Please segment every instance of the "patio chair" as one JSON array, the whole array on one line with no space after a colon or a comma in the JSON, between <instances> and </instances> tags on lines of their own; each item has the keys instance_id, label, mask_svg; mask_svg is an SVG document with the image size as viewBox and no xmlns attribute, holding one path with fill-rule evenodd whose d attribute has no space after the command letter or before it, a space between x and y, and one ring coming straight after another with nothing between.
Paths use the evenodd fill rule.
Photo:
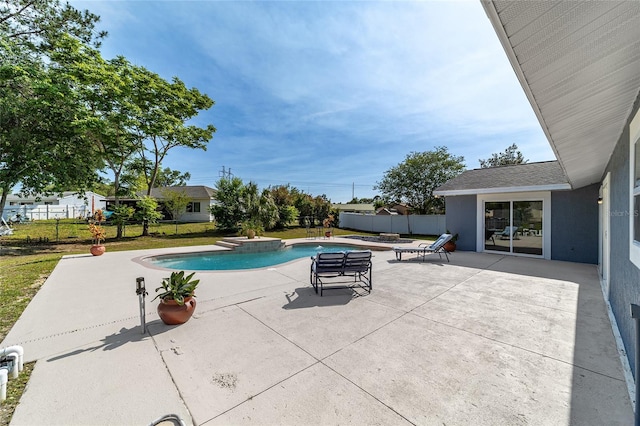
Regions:
<instances>
[{"instance_id":1,"label":"patio chair","mask_svg":"<svg viewBox=\"0 0 640 426\"><path fill-rule=\"evenodd\" d=\"M315 256L311 257L312 261L310 271L310 282L313 286L316 293L318 293L318 285L322 286L322 282L321 278L328 278L337 277L341 275L343 271L344 260L345 256L345 252L340 252L338 253L319 253ZM322 287L321 289L321 296L322 294Z\"/></svg>"},{"instance_id":2,"label":"patio chair","mask_svg":"<svg viewBox=\"0 0 640 426\"><path fill-rule=\"evenodd\" d=\"M314 231L311 227L310 221L306 220L308 221L305 221L306 234L306 238L313 238L314 236Z\"/></svg>"},{"instance_id":3,"label":"patio chair","mask_svg":"<svg viewBox=\"0 0 640 426\"><path fill-rule=\"evenodd\" d=\"M501 240L507 240L511 238L515 239L519 239L517 237L517 232L519 228L518 226L506 226L503 231L503 232L499 234Z\"/></svg>"},{"instance_id":4,"label":"patio chair","mask_svg":"<svg viewBox=\"0 0 640 426\"><path fill-rule=\"evenodd\" d=\"M372 253L369 249L362 251L350 251L346 253L343 268L343 275L348 276L354 276L354 281L359 281L364 283L369 293L371 292L372 288L372 262L371 264Z\"/></svg>"},{"instance_id":5,"label":"patio chair","mask_svg":"<svg viewBox=\"0 0 640 426\"><path fill-rule=\"evenodd\" d=\"M397 260L402 261L402 253L416 253L424 259L425 259L427 254L438 253L440 258L444 252L448 262L450 261L448 257L449 252L443 246L454 237L450 234L444 233L436 241L431 244L422 243L417 246L419 247L393 247Z\"/></svg>"}]
</instances>

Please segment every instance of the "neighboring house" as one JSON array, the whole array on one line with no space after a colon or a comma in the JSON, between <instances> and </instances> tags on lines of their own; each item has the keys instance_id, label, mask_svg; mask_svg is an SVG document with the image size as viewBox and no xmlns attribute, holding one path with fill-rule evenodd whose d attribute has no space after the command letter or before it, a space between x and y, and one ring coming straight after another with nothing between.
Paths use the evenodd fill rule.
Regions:
<instances>
[{"instance_id":1,"label":"neighboring house","mask_svg":"<svg viewBox=\"0 0 640 426\"><path fill-rule=\"evenodd\" d=\"M190 200L185 211L177 220L184 222L210 222L215 220L210 208L216 203L215 198L216 190L210 187L199 185L201 186L178 186L157 188L153 188L150 195L158 201L159 206L163 205L164 195L165 191L178 191L185 192ZM135 206L139 198L122 198L118 201L124 205ZM112 210L115 204L115 198L111 196L107 198L107 209ZM164 219L171 219L170 213L163 209L164 213ZM146 191L141 191L136 194L140 198L146 195Z\"/></svg>"},{"instance_id":2,"label":"neighboring house","mask_svg":"<svg viewBox=\"0 0 640 426\"><path fill-rule=\"evenodd\" d=\"M6 202L6 206L33 205L58 205L81 206L95 206L95 209L99 209L104 208L105 196L89 191L80 194L76 192L67 191L61 194L45 195L34 195L24 196L20 194L8 194Z\"/></svg>"},{"instance_id":3,"label":"neighboring house","mask_svg":"<svg viewBox=\"0 0 640 426\"><path fill-rule=\"evenodd\" d=\"M375 208L373 204L332 204L332 209L338 210L338 213L350 213L371 214L375 214Z\"/></svg>"},{"instance_id":4,"label":"neighboring house","mask_svg":"<svg viewBox=\"0 0 640 426\"><path fill-rule=\"evenodd\" d=\"M394 210L393 211L385 207L380 207L380 208L376 210L376 215L381 215L385 216L394 215L398 215L398 212Z\"/></svg>"},{"instance_id":5,"label":"neighboring house","mask_svg":"<svg viewBox=\"0 0 640 426\"><path fill-rule=\"evenodd\" d=\"M447 226L465 226L456 230L467 249L486 250L484 230L489 215L511 221L520 201L542 202L542 238L551 242L542 248L542 257L567 258L577 255L593 258L597 248L597 262L604 295L614 317L631 366L635 363L635 325L630 313L630 305L640 303L640 100L640 1L614 2L599 1L563 2L487 1L482 3L515 72L566 177L567 190L548 188L525 188L517 193L493 192L460 193L446 192ZM470 223L463 219L469 216L464 209L475 212ZM477 211L480 204L485 212L485 223ZM540 209L540 204L531 204L531 208ZM595 220L595 207L599 214ZM534 233L538 231L534 220Z\"/></svg>"},{"instance_id":6,"label":"neighboring house","mask_svg":"<svg viewBox=\"0 0 640 426\"><path fill-rule=\"evenodd\" d=\"M403 215L407 215L411 214L411 210L407 205L403 204L394 204L386 207L392 215L393 214Z\"/></svg>"},{"instance_id":7,"label":"neighboring house","mask_svg":"<svg viewBox=\"0 0 640 426\"><path fill-rule=\"evenodd\" d=\"M20 194L8 194L6 202L3 217L8 218L13 218L18 214L25 218L34 220L66 217L68 218L89 216L96 210L106 208L105 196L89 191L82 193L68 191L61 194L43 195L39 194L24 196Z\"/></svg>"}]
</instances>

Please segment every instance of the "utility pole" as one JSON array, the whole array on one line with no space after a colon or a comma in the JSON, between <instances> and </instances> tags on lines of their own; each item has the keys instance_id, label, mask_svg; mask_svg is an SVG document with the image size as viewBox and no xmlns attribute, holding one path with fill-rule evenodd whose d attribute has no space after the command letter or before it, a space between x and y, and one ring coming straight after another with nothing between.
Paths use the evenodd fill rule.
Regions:
<instances>
[{"instance_id":1,"label":"utility pole","mask_svg":"<svg viewBox=\"0 0 640 426\"><path fill-rule=\"evenodd\" d=\"M352 182L352 201L355 197L355 184L356 183Z\"/></svg>"}]
</instances>

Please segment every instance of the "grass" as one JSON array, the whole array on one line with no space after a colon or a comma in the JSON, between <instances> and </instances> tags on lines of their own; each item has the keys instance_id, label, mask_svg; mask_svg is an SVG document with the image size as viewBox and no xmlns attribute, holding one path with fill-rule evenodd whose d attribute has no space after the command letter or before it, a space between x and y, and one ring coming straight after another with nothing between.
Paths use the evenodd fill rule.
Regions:
<instances>
[{"instance_id":1,"label":"grass","mask_svg":"<svg viewBox=\"0 0 640 426\"><path fill-rule=\"evenodd\" d=\"M3 237L0 241L0 341L4 340L8 332L51 273L62 256L69 254L88 253L92 241L86 222L71 220L50 220L15 225L13 235ZM115 241L116 231L115 226L105 226L107 233L107 251L118 251L213 244L223 238L223 234L215 230L213 223L200 223L182 224L165 223L151 225L150 230L152 236L140 237L143 228L139 225L130 225L125 228L125 238ZM8 425L29 379L34 363L26 365L18 380L10 380L7 389L7 399L2 404L0 410L0 426ZM297 226L280 231L266 232L264 236L286 239L306 237L306 230ZM375 235L369 233L338 229L334 229L334 235Z\"/></svg>"}]
</instances>

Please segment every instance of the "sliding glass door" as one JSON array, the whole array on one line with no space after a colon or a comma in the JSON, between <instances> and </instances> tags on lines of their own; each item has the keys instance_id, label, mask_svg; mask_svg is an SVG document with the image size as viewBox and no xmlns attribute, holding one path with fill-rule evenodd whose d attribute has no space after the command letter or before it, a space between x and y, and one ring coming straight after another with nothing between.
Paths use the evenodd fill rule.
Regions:
<instances>
[{"instance_id":1,"label":"sliding glass door","mask_svg":"<svg viewBox=\"0 0 640 426\"><path fill-rule=\"evenodd\" d=\"M543 256L543 201L538 200L530 201L485 201L484 206L484 250L535 255Z\"/></svg>"}]
</instances>

